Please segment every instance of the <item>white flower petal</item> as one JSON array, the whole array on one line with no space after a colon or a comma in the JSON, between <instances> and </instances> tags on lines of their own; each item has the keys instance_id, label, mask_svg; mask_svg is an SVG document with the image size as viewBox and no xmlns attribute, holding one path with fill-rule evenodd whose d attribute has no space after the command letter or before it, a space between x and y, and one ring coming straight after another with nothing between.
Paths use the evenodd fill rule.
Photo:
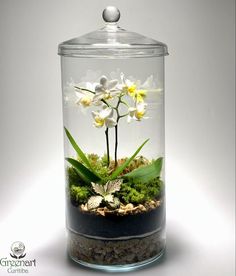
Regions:
<instances>
[{"instance_id":1,"label":"white flower petal","mask_svg":"<svg viewBox=\"0 0 236 276\"><path fill-rule=\"evenodd\" d=\"M119 91L119 92L123 89L124 85L125 84L117 84L116 89L115 91Z\"/></svg>"},{"instance_id":2,"label":"white flower petal","mask_svg":"<svg viewBox=\"0 0 236 276\"><path fill-rule=\"evenodd\" d=\"M92 113L93 118L96 118L94 117L99 116L99 112L92 111L91 113Z\"/></svg>"},{"instance_id":3,"label":"white flower petal","mask_svg":"<svg viewBox=\"0 0 236 276\"><path fill-rule=\"evenodd\" d=\"M95 86L95 92L104 92L104 88L103 85L99 84Z\"/></svg>"},{"instance_id":4,"label":"white flower petal","mask_svg":"<svg viewBox=\"0 0 236 276\"><path fill-rule=\"evenodd\" d=\"M129 116L133 117L137 109L138 108L131 107L128 109L129 115Z\"/></svg>"},{"instance_id":5,"label":"white flower petal","mask_svg":"<svg viewBox=\"0 0 236 276\"><path fill-rule=\"evenodd\" d=\"M102 119L106 119L106 118L110 117L113 112L114 111L110 108L106 108L104 109L101 111L100 111L99 115Z\"/></svg>"},{"instance_id":6,"label":"white flower petal","mask_svg":"<svg viewBox=\"0 0 236 276\"><path fill-rule=\"evenodd\" d=\"M92 124L97 128L102 128L104 126L95 122Z\"/></svg>"},{"instance_id":7,"label":"white flower petal","mask_svg":"<svg viewBox=\"0 0 236 276\"><path fill-rule=\"evenodd\" d=\"M74 84L74 88L77 90L79 90L79 86L81 88L84 88L94 92L95 86L99 83L84 82L79 82L81 83ZM84 91L84 92L89 93L89 92Z\"/></svg>"},{"instance_id":8,"label":"white flower petal","mask_svg":"<svg viewBox=\"0 0 236 276\"><path fill-rule=\"evenodd\" d=\"M76 91L75 94L79 101L84 95L84 93L79 92L81 91Z\"/></svg>"},{"instance_id":9,"label":"white flower petal","mask_svg":"<svg viewBox=\"0 0 236 276\"><path fill-rule=\"evenodd\" d=\"M133 82L128 79L126 79L125 82L126 86L130 87L130 86L134 85L134 82Z\"/></svg>"},{"instance_id":10,"label":"white flower petal","mask_svg":"<svg viewBox=\"0 0 236 276\"><path fill-rule=\"evenodd\" d=\"M125 84L125 77L123 72L121 72L120 77L123 84Z\"/></svg>"},{"instance_id":11,"label":"white flower petal","mask_svg":"<svg viewBox=\"0 0 236 276\"><path fill-rule=\"evenodd\" d=\"M117 124L116 120L113 118L107 118L105 121L105 123L106 127L111 128L116 126Z\"/></svg>"},{"instance_id":12,"label":"white flower petal","mask_svg":"<svg viewBox=\"0 0 236 276\"><path fill-rule=\"evenodd\" d=\"M133 118L129 115L128 114L127 121L129 123L130 123L132 119Z\"/></svg>"},{"instance_id":13,"label":"white flower petal","mask_svg":"<svg viewBox=\"0 0 236 276\"><path fill-rule=\"evenodd\" d=\"M114 112L112 108L111 111L108 117L108 118L112 118L113 116L113 114Z\"/></svg>"},{"instance_id":14,"label":"white flower petal","mask_svg":"<svg viewBox=\"0 0 236 276\"><path fill-rule=\"evenodd\" d=\"M109 107L104 103L102 103L102 109L107 109Z\"/></svg>"},{"instance_id":15,"label":"white flower petal","mask_svg":"<svg viewBox=\"0 0 236 276\"><path fill-rule=\"evenodd\" d=\"M99 100L103 99L104 94L102 92L100 93L96 93L93 98L94 101L101 101Z\"/></svg>"},{"instance_id":16,"label":"white flower petal","mask_svg":"<svg viewBox=\"0 0 236 276\"><path fill-rule=\"evenodd\" d=\"M102 105L102 104L101 100L95 100L93 99L92 103L94 106L98 106Z\"/></svg>"},{"instance_id":17,"label":"white flower petal","mask_svg":"<svg viewBox=\"0 0 236 276\"><path fill-rule=\"evenodd\" d=\"M118 83L118 80L110 80L112 81L108 81L106 85L106 89L110 90L115 87Z\"/></svg>"},{"instance_id":18,"label":"white flower petal","mask_svg":"<svg viewBox=\"0 0 236 276\"><path fill-rule=\"evenodd\" d=\"M100 84L104 87L106 85L107 81L107 77L106 76L102 76L100 79Z\"/></svg>"},{"instance_id":19,"label":"white flower petal","mask_svg":"<svg viewBox=\"0 0 236 276\"><path fill-rule=\"evenodd\" d=\"M95 92L95 87L99 84L95 83L92 83L88 82L87 81L86 86L87 89L92 91Z\"/></svg>"},{"instance_id":20,"label":"white flower petal","mask_svg":"<svg viewBox=\"0 0 236 276\"><path fill-rule=\"evenodd\" d=\"M138 112L141 112L146 110L146 108L147 104L143 102L139 102L136 107Z\"/></svg>"},{"instance_id":21,"label":"white flower petal","mask_svg":"<svg viewBox=\"0 0 236 276\"><path fill-rule=\"evenodd\" d=\"M117 90L111 90L110 93L112 97L119 95L120 95L121 91L120 91L116 89ZM122 89L121 88L121 90L122 90Z\"/></svg>"}]
</instances>

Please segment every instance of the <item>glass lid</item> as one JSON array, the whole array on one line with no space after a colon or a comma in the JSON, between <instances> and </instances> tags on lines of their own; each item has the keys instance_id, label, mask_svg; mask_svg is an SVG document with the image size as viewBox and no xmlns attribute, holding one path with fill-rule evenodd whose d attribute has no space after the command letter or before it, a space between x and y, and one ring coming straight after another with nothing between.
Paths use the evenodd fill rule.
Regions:
<instances>
[{"instance_id":1,"label":"glass lid","mask_svg":"<svg viewBox=\"0 0 236 276\"><path fill-rule=\"evenodd\" d=\"M134 32L131 32L119 27L118 23L120 16L120 11L115 7L109 6L103 10L102 16L105 22L105 26L102 28L84 35L61 43L58 47L58 54L63 56L80 57L107 58L117 58L138 57L142 57L163 56L168 55L167 45L163 43L144 36Z\"/></svg>"}]
</instances>

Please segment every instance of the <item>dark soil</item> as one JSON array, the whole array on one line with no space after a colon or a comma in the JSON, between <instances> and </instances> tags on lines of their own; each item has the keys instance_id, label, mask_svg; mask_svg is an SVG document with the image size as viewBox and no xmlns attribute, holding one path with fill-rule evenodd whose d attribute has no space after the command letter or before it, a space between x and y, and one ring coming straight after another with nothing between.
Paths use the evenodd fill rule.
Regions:
<instances>
[{"instance_id":1,"label":"dark soil","mask_svg":"<svg viewBox=\"0 0 236 276\"><path fill-rule=\"evenodd\" d=\"M153 209L147 210L143 212L135 213L118 214L116 213L108 213L104 216L96 212L85 212L81 210L81 208L73 206L68 200L67 209L67 225L69 229L77 233L88 236L105 238L130 237L134 236L143 235L153 232L164 227L165 223L165 203L163 199L159 205Z\"/></svg>"}]
</instances>

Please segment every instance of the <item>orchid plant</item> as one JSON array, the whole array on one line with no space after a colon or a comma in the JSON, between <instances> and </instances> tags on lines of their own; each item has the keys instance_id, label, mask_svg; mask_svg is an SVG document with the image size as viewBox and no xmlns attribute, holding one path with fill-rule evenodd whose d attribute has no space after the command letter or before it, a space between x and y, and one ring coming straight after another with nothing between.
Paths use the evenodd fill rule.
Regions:
<instances>
[{"instance_id":1,"label":"orchid plant","mask_svg":"<svg viewBox=\"0 0 236 276\"><path fill-rule=\"evenodd\" d=\"M129 179L135 182L140 180L145 183L160 176L162 165L162 157L156 160L143 167L138 168L131 172L120 176L120 175L130 164L148 141L148 139L136 150L132 156L126 159L123 163L118 166L117 149L118 151L118 127L121 119L126 118L128 123L132 121L140 121L144 119L149 119L146 115L148 105L145 100L149 91L154 91L159 89L150 89L149 84L153 77L149 77L142 85L140 81L134 81L127 79L123 73L121 73L119 82L117 79L108 80L107 76L101 76L98 83L92 83L88 82L84 85L72 85L76 96L75 104L83 108L91 108L91 113L94 127L100 129L105 129L106 146L107 154L107 167L110 167L110 157L109 130L114 128L115 132L115 145L114 160L115 166L109 175L108 179L103 179L95 170L85 154L77 144L69 131L65 128L66 134L71 144L77 153L79 158L78 160L71 158L66 158L84 182L90 185L96 194L90 198L87 204L89 209L98 208L102 202L113 208L119 206L119 200L112 194L118 192L124 179Z\"/></svg>"},{"instance_id":2,"label":"orchid plant","mask_svg":"<svg viewBox=\"0 0 236 276\"><path fill-rule=\"evenodd\" d=\"M133 120L140 121L143 119L147 119L146 115L147 107L147 103L144 102L148 92L147 85L147 80L144 84L140 84L140 81L132 81L126 78L122 72L120 76L120 82L116 79L108 80L107 76L101 76L99 83L86 83L86 87L82 87L78 85L74 85L76 97L76 104L80 105L83 108L96 107L96 110L92 110L91 112L93 119L93 125L97 128L105 128L105 132L107 153L107 164L109 167L110 161L109 134L109 128L115 128L115 166L117 166L118 135L118 127L120 119L125 118L126 116L128 124ZM122 104L126 108L126 112L121 113L121 108ZM125 100L126 96L132 100L132 104Z\"/></svg>"}]
</instances>

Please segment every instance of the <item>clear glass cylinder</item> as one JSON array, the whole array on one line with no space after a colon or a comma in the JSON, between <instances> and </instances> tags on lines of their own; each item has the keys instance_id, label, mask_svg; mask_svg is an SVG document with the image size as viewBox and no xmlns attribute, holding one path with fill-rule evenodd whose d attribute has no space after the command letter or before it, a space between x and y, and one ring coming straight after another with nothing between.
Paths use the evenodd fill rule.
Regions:
<instances>
[{"instance_id":1,"label":"clear glass cylinder","mask_svg":"<svg viewBox=\"0 0 236 276\"><path fill-rule=\"evenodd\" d=\"M80 47L80 39L76 39L76 43L64 43L59 46L59 53L61 57L63 101L63 113L65 132L66 208L66 216L68 236L68 253L71 258L82 265L95 268L109 270L128 270L145 265L157 259L163 254L165 247L165 190L164 159L165 151L164 120L164 54L156 54L160 49L160 44L145 45L139 44L134 47L129 47L123 42L123 49L114 45L114 32L116 39L123 30L113 29L112 33L113 39L112 46L104 43L102 47L90 42L88 47ZM124 36L128 39L130 33L126 32ZM96 31L92 36L98 38ZM103 29L103 31L109 35L109 31ZM106 43L112 43L107 38Z\"/></svg>"}]
</instances>

